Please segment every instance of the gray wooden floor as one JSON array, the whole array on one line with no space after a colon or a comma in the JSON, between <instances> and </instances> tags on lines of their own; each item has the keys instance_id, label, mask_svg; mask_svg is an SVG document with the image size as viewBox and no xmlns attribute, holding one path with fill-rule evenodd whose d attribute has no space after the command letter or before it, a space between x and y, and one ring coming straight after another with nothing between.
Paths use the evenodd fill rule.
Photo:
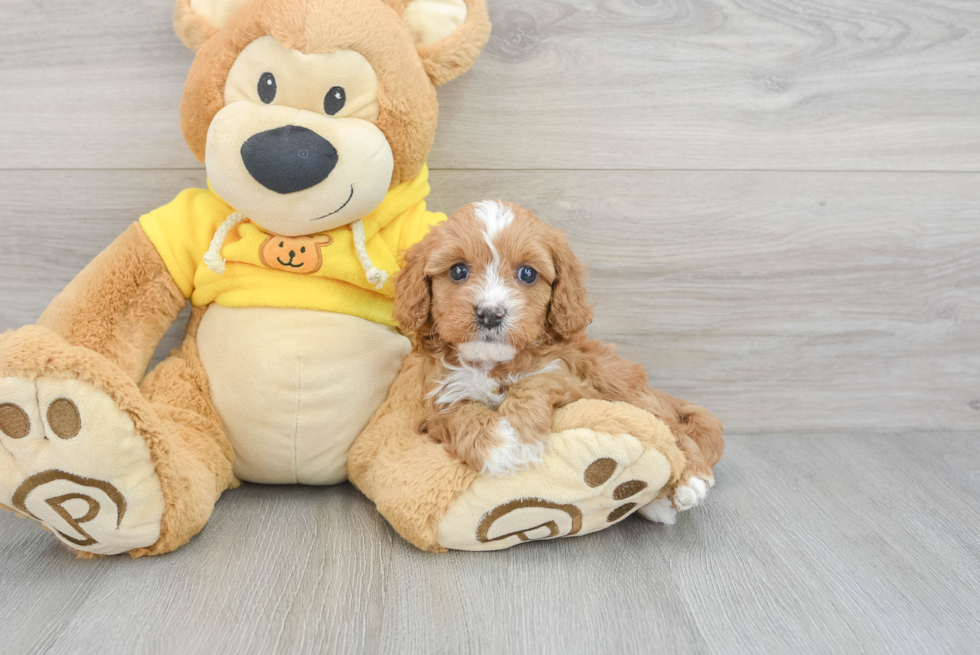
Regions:
<instances>
[{"instance_id":1,"label":"gray wooden floor","mask_svg":"<svg viewBox=\"0 0 980 655\"><path fill-rule=\"evenodd\" d=\"M152 560L76 561L51 538L25 521L6 520L0 546L0 596L4 604L3 652L196 653L587 653L760 652L879 653L976 652L980 575L976 562L980 531L979 432L955 434L733 435L721 485L709 504L668 528L633 519L591 536L532 544L496 553L423 554L402 541L353 487L313 488L247 486L224 496L207 531L178 554Z\"/></svg>"},{"instance_id":2,"label":"gray wooden floor","mask_svg":"<svg viewBox=\"0 0 980 655\"><path fill-rule=\"evenodd\" d=\"M495 196L522 202L565 230L590 269L590 294L598 306L593 335L619 342L623 353L648 366L653 384L713 408L729 427L730 444L709 503L668 529L633 519L600 534L483 554L426 555L407 547L349 485L323 489L248 486L224 496L207 531L179 553L153 560L77 561L32 523L0 515L0 653L468 652L975 652L980 632L980 227L980 3L968 0L489 0L495 34L473 72L441 90L442 119L431 161L434 209L449 211L468 201ZM0 331L30 323L77 271L139 215L205 179L179 135L177 109L190 57L170 31L171 0L0 0ZM180 338L177 324L160 352Z\"/></svg>"}]
</instances>

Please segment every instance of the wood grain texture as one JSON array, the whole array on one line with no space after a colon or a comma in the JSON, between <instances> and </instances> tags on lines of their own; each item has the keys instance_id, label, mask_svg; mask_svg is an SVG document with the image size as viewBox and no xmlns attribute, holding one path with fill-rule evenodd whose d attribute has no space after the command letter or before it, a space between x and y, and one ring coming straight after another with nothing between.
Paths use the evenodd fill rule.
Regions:
<instances>
[{"instance_id":1,"label":"wood grain texture","mask_svg":"<svg viewBox=\"0 0 980 655\"><path fill-rule=\"evenodd\" d=\"M497 169L619 169L980 170L980 63L980 8L967 0L830 0L817 2L790 0L490 0L493 37L472 73L441 89L442 122L430 163L436 168ZM0 86L4 91L0 168L180 168L195 165L178 130L177 109L192 56L175 38L170 27L171 0L101 0L95 4L66 0L5 0L0 45Z\"/></svg>"},{"instance_id":2,"label":"wood grain texture","mask_svg":"<svg viewBox=\"0 0 980 655\"><path fill-rule=\"evenodd\" d=\"M745 433L861 429L873 432L908 429L969 429L980 425L980 175L732 172L537 172L530 180L525 172L481 171L433 171L431 208L450 212L469 201L498 196L533 207L544 219L567 230L577 253L590 264L589 289L597 308L592 335L618 343L623 355L647 365L652 384L713 409L733 431ZM6 285L0 310L0 330L32 322L69 280L139 214L167 201L185 186L204 184L200 170L183 171L6 172L0 179L0 216L7 217L6 257L0 258L0 277ZM177 325L158 352L167 353L181 338Z\"/></svg>"},{"instance_id":3,"label":"wood grain texture","mask_svg":"<svg viewBox=\"0 0 980 655\"><path fill-rule=\"evenodd\" d=\"M3 627L4 652L193 653L272 652L307 653L637 653L664 652L937 653L972 652L979 634L980 574L975 548L980 538L980 433L733 436L710 502L667 528L634 518L601 533L491 553L431 555L417 551L395 535L364 498L348 486L317 488L247 486L224 495L207 530L186 548L160 559L78 561L33 523L5 514L0 517L0 596L11 619Z\"/></svg>"},{"instance_id":4,"label":"wood grain texture","mask_svg":"<svg viewBox=\"0 0 980 655\"><path fill-rule=\"evenodd\" d=\"M0 653L32 653L646 653L651 652L972 653L980 631L980 245L980 6L969 0L489 0L494 33L474 71L439 90L443 115L432 155L432 208L449 212L469 201L498 196L525 204L568 232L576 250L590 265L589 293L598 306L592 334L621 344L621 353L647 365L653 384L713 409L729 427L729 446L708 504L669 528L631 519L603 533L484 554L424 555L403 542L353 488L245 487L225 495L203 534L179 552L158 559L78 561L35 524L0 512ZM30 323L78 271L140 215L205 179L179 134L177 109L192 56L171 33L172 0L0 0L0 331ZM179 343L185 312L158 348L157 360Z\"/></svg>"}]
</instances>

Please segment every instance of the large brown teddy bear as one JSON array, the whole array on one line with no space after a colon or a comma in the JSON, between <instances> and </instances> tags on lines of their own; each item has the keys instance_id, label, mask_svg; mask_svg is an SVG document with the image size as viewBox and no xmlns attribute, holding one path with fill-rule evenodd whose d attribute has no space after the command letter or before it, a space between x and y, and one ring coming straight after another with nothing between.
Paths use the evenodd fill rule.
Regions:
<instances>
[{"instance_id":1,"label":"large brown teddy bear","mask_svg":"<svg viewBox=\"0 0 980 655\"><path fill-rule=\"evenodd\" d=\"M0 504L47 527L65 544L83 554L157 555L180 548L204 527L220 494L245 482L330 485L351 477L404 535L421 548L499 548L535 538L581 534L615 523L633 508L665 495L685 465L667 427L639 410L602 404L571 406L556 417L556 432L542 466L510 478L488 478L457 464L398 417L379 411L371 431L347 466L352 445L385 399L411 344L392 321L393 278L403 253L446 216L426 211L428 157L439 113L434 89L470 68L490 34L482 0L177 0L175 26L182 40L197 51L180 108L186 143L207 168L209 188L184 190L173 202L142 217L81 272L33 325L0 336ZM160 339L189 299L194 309L183 346L147 375L147 366ZM624 488L644 490L624 504Z\"/></svg>"}]
</instances>

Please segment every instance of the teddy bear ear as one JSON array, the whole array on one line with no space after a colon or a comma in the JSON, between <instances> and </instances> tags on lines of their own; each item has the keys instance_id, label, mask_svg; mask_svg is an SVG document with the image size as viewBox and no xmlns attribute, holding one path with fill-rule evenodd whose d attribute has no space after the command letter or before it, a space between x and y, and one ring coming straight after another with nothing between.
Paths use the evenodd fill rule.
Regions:
<instances>
[{"instance_id":1,"label":"teddy bear ear","mask_svg":"<svg viewBox=\"0 0 980 655\"><path fill-rule=\"evenodd\" d=\"M185 45L192 50L197 51L201 45L223 26L238 8L251 0L176 0L174 16L174 27L178 36Z\"/></svg>"},{"instance_id":2,"label":"teddy bear ear","mask_svg":"<svg viewBox=\"0 0 980 655\"><path fill-rule=\"evenodd\" d=\"M409 27L415 40L417 49L426 71L433 84L438 86L454 79L465 72L473 65L490 36L491 27L484 0L386 0L388 4L400 14Z\"/></svg>"}]
</instances>

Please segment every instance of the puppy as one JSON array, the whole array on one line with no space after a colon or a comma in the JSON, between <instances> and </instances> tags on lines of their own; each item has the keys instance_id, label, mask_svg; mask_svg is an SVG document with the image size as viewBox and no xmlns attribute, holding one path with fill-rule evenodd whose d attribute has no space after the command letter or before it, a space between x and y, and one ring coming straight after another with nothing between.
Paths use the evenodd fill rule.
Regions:
<instances>
[{"instance_id":1,"label":"puppy","mask_svg":"<svg viewBox=\"0 0 980 655\"><path fill-rule=\"evenodd\" d=\"M707 410L650 388L643 367L616 356L614 346L588 339L586 329L593 318L583 283L583 267L574 256L563 233L546 225L527 209L509 202L485 201L464 206L407 253L406 264L397 278L394 315L403 330L414 333L413 366L421 366L431 413L419 423L419 430L443 445L450 454L475 469L493 475L505 475L539 462L551 428L554 409L583 398L627 402L653 413L670 427L687 457L687 467L672 495L673 507L682 511L701 503L714 481L712 470L724 450L721 423Z\"/></svg>"}]
</instances>

